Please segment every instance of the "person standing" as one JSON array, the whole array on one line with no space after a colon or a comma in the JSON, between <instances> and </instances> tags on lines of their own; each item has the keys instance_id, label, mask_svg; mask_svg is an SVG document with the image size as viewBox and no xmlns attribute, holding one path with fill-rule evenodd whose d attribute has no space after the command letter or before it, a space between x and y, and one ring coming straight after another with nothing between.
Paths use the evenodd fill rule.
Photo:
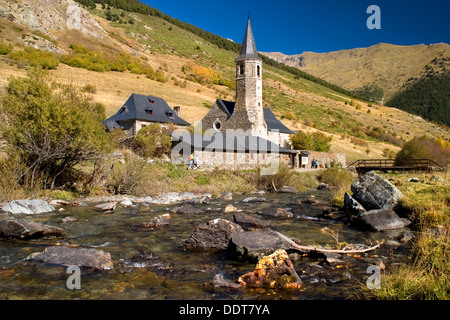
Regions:
<instances>
[{"instance_id":1,"label":"person standing","mask_svg":"<svg viewBox=\"0 0 450 320\"><path fill-rule=\"evenodd\" d=\"M194 168L194 155L192 152L188 159L189 161L189 165L187 169L188 170L190 170Z\"/></svg>"}]
</instances>

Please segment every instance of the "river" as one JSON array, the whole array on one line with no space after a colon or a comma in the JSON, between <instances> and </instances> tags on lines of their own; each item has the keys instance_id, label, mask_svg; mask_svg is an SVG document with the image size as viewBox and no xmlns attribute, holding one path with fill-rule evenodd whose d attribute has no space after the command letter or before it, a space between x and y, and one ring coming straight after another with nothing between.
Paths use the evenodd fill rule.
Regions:
<instances>
[{"instance_id":1,"label":"river","mask_svg":"<svg viewBox=\"0 0 450 320\"><path fill-rule=\"evenodd\" d=\"M88 202L86 207L65 207L65 211L29 216L14 216L62 228L68 233L63 239L42 239L27 241L0 239L0 299L101 299L144 300L189 299L199 300L222 299L254 300L258 299L301 300L308 299L333 300L350 298L360 286L365 284L368 277L367 268L381 258L387 268L407 261L410 245L404 244L395 249L384 245L375 251L360 255L340 255L339 261L331 263L319 258L302 257L293 264L304 284L300 290L290 291L263 289L215 292L208 284L217 274L234 283L241 275L253 271L255 263L231 259L226 252L184 251L180 245L190 237L198 225L217 218L232 219L232 213L225 214L222 209L229 204L250 213L269 206L289 208L295 218L287 219L260 217L272 221L271 228L288 236L300 239L303 246L315 244L335 246L336 242L328 235L321 232L322 228L327 227L338 233L340 242L369 244L394 237L394 233L363 232L346 225L343 221L318 218L323 209L324 205L306 204L300 202L313 196L315 200L330 201L331 193L327 190L312 190L297 194L265 194L266 203L242 203L244 196L234 195L231 202L213 198L209 204L194 205L206 211L202 214L190 215L170 213L171 209L179 204L127 207L117 206L115 213L105 214L95 209L95 203ZM81 290L69 290L66 283L69 275L63 267L22 260L33 252L41 252L49 245L75 245L103 250L110 253L115 267L111 270L95 271L81 269ZM148 223L152 218L167 212L171 214L170 225L159 229L144 228L141 223ZM63 223L64 217L74 217L76 221ZM10 218L6 213L0 213L0 219Z\"/></svg>"}]
</instances>

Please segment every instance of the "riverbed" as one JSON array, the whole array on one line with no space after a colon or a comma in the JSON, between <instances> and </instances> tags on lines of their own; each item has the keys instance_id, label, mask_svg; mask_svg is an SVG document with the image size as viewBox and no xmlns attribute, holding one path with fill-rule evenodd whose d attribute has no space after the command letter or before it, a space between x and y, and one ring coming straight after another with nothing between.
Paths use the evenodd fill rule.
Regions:
<instances>
[{"instance_id":1,"label":"riverbed","mask_svg":"<svg viewBox=\"0 0 450 320\"><path fill-rule=\"evenodd\" d=\"M374 244L378 241L395 239L399 231L387 233L360 231L346 224L344 219L324 219L321 214L331 199L330 190L312 190L307 192L295 194L268 194L261 195L265 202L243 203L244 195L233 195L233 200L211 199L208 204L198 204L193 206L202 209L204 213L187 215L172 213L172 209L181 203L144 205L137 203L132 208L119 205L113 213L104 213L95 208L96 202L86 202L86 206L74 207L65 205L63 211L29 216L17 215L13 217L47 224L64 229L68 235L63 238L41 239L28 241L0 239L0 299L98 299L149 300L184 299L205 300L213 299L254 300L260 299L297 300L336 300L353 298L357 289L364 285L371 274L367 274L367 269L381 260L388 270L395 265L408 262L410 244L399 244L395 247L384 245L374 251L363 254L341 255L332 261L317 257L299 256L293 263L303 283L299 290L243 289L238 291L226 290L215 291L209 283L218 274L228 281L235 283L240 276L254 270L255 262L238 260L230 257L226 251L189 251L182 248L182 243L192 235L197 226L217 218L232 219L233 213L224 213L224 209L229 203L238 209L264 220L270 220L272 229L292 238L299 239L302 245L336 246L336 240L321 231L325 226L339 234L339 242L366 244ZM30 254L43 251L46 247L55 245L77 246L102 250L110 253L115 268L101 271L81 269L81 289L68 290L67 281L70 275L64 267L23 260ZM293 218L272 218L256 215L257 210L273 206L287 209L293 213ZM170 225L160 228L147 228L143 225L148 223L151 219L165 213L170 213ZM61 221L68 216L77 220L69 222ZM6 213L0 213L0 219L11 218ZM307 199L314 199L318 203L302 203Z\"/></svg>"}]
</instances>

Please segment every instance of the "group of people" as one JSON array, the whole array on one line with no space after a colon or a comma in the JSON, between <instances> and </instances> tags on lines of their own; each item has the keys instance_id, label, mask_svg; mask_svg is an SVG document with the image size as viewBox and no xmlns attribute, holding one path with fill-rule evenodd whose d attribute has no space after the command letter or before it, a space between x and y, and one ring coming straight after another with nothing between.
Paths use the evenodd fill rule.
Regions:
<instances>
[{"instance_id":1,"label":"group of people","mask_svg":"<svg viewBox=\"0 0 450 320\"><path fill-rule=\"evenodd\" d=\"M187 169L188 170L197 170L198 168L198 158L192 153L189 157L189 165Z\"/></svg>"},{"instance_id":2,"label":"group of people","mask_svg":"<svg viewBox=\"0 0 450 320\"><path fill-rule=\"evenodd\" d=\"M313 159L311 163L311 169L317 169L319 168L319 164L318 160L314 159ZM325 163L325 169L328 169L329 167L328 163ZM324 168L323 165L320 165L320 168Z\"/></svg>"}]
</instances>

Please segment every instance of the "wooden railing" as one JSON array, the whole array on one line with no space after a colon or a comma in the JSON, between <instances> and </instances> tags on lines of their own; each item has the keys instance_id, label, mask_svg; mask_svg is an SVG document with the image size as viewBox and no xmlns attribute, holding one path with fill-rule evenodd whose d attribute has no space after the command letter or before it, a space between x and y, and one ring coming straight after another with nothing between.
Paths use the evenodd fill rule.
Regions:
<instances>
[{"instance_id":1,"label":"wooden railing","mask_svg":"<svg viewBox=\"0 0 450 320\"><path fill-rule=\"evenodd\" d=\"M404 160L400 163L396 163L396 161L392 159L361 159L363 160L358 160L348 166L350 168L354 168L357 172L362 173L374 170L383 171L441 171L446 170L441 165L434 161L430 159L412 159Z\"/></svg>"}]
</instances>

